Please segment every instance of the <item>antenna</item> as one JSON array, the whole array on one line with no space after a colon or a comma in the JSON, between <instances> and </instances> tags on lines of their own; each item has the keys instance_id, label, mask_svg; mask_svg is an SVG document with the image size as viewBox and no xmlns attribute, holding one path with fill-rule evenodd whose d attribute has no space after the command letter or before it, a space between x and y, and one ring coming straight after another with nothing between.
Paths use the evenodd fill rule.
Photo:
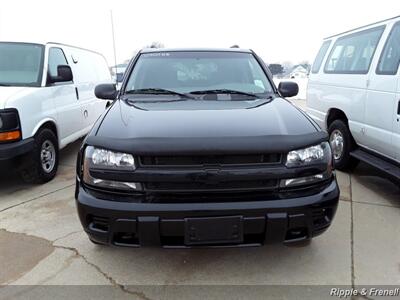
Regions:
<instances>
[{"instance_id":1,"label":"antenna","mask_svg":"<svg viewBox=\"0 0 400 300\"><path fill-rule=\"evenodd\" d=\"M118 84L117 73L117 63L116 50L115 41L114 28L113 15L112 10L110 10L111 24L112 32L113 48L114 54L115 72L115 83Z\"/></svg>"}]
</instances>

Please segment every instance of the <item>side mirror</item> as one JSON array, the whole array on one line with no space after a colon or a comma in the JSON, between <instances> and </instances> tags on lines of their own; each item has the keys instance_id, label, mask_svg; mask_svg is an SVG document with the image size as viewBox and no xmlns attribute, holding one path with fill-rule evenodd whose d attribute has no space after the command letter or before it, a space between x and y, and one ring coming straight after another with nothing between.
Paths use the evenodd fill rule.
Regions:
<instances>
[{"instance_id":1,"label":"side mirror","mask_svg":"<svg viewBox=\"0 0 400 300\"><path fill-rule=\"evenodd\" d=\"M68 82L73 81L73 74L71 69L70 66L66 65L60 65L58 66L57 67L57 76L49 76L49 80L51 83L62 82Z\"/></svg>"},{"instance_id":2,"label":"side mirror","mask_svg":"<svg viewBox=\"0 0 400 300\"><path fill-rule=\"evenodd\" d=\"M284 81L279 83L278 90L282 97L292 97L297 95L299 91L299 88L297 83L289 81Z\"/></svg>"},{"instance_id":3,"label":"side mirror","mask_svg":"<svg viewBox=\"0 0 400 300\"><path fill-rule=\"evenodd\" d=\"M100 84L95 87L95 91L94 92L96 97L100 99L109 100L115 100L115 99L117 95L117 91L115 85L116 84Z\"/></svg>"}]
</instances>

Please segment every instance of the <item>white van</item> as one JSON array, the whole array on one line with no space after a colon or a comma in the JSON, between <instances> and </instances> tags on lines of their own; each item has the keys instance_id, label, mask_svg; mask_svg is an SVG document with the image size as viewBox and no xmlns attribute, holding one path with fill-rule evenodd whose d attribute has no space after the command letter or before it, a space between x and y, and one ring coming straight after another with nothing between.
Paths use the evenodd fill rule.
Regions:
<instances>
[{"instance_id":1,"label":"white van","mask_svg":"<svg viewBox=\"0 0 400 300\"><path fill-rule=\"evenodd\" d=\"M400 57L400 16L393 18L349 31L325 39L315 59L309 78L307 93L307 112L320 126L328 131L334 155L336 169L347 169L360 159L384 171L393 178L400 179L400 73L399 69Z\"/></svg>"},{"instance_id":2,"label":"white van","mask_svg":"<svg viewBox=\"0 0 400 300\"><path fill-rule=\"evenodd\" d=\"M42 43L0 42L0 160L14 159L16 167L25 180L31 182L47 182L55 176L58 165L58 151L70 143L87 134L93 124L105 109L105 102L94 97L94 89L97 84L111 82L111 76L105 59L101 54L80 48L56 43Z\"/></svg>"}]
</instances>

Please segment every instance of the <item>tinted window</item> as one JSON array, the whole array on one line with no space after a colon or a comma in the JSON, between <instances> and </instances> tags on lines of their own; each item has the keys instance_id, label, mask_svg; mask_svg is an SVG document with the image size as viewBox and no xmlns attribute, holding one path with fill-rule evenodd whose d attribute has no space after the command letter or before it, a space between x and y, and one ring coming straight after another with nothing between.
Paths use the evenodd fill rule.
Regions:
<instances>
[{"instance_id":1,"label":"tinted window","mask_svg":"<svg viewBox=\"0 0 400 300\"><path fill-rule=\"evenodd\" d=\"M188 92L200 90L219 89L231 89L239 91L254 93L269 93L273 91L268 79L260 65L251 53L229 52L207 52L203 51L181 52L171 52L163 52L147 53L141 54L131 74L126 87L127 90L151 88L160 88L172 90L180 92Z\"/></svg>"},{"instance_id":2,"label":"tinted window","mask_svg":"<svg viewBox=\"0 0 400 300\"><path fill-rule=\"evenodd\" d=\"M60 65L68 65L68 64L63 51L61 48L50 48L49 52L48 67L48 72L50 76L57 76L57 67Z\"/></svg>"},{"instance_id":3,"label":"tinted window","mask_svg":"<svg viewBox=\"0 0 400 300\"><path fill-rule=\"evenodd\" d=\"M376 72L378 74L395 75L398 69L400 61L400 23L396 23L393 28L388 38L383 51L380 58L378 66Z\"/></svg>"},{"instance_id":4,"label":"tinted window","mask_svg":"<svg viewBox=\"0 0 400 300\"><path fill-rule=\"evenodd\" d=\"M324 41L318 53L312 66L312 73L318 73L321 65L329 47L331 43L331 41Z\"/></svg>"},{"instance_id":5,"label":"tinted window","mask_svg":"<svg viewBox=\"0 0 400 300\"><path fill-rule=\"evenodd\" d=\"M2 43L0 45L0 85L21 86L40 86L41 82L43 66L43 52L44 47L42 45L19 43Z\"/></svg>"},{"instance_id":6,"label":"tinted window","mask_svg":"<svg viewBox=\"0 0 400 300\"><path fill-rule=\"evenodd\" d=\"M335 43L326 62L324 70L327 73L352 74L366 74L368 71L378 43L384 29L384 26L380 26L375 28L355 33L339 38Z\"/></svg>"}]
</instances>

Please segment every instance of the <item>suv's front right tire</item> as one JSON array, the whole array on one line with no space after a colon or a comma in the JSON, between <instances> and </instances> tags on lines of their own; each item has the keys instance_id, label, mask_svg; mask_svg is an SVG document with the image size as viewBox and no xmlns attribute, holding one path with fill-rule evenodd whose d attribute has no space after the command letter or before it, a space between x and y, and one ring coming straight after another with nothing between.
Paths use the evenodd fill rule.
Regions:
<instances>
[{"instance_id":1,"label":"suv's front right tire","mask_svg":"<svg viewBox=\"0 0 400 300\"><path fill-rule=\"evenodd\" d=\"M350 156L350 153L356 146L350 131L346 123L342 120L339 119L334 121L329 125L328 129L329 137L329 141L331 146L334 159L334 164L336 169L343 170L349 170L355 167L358 161L354 158Z\"/></svg>"}]
</instances>

